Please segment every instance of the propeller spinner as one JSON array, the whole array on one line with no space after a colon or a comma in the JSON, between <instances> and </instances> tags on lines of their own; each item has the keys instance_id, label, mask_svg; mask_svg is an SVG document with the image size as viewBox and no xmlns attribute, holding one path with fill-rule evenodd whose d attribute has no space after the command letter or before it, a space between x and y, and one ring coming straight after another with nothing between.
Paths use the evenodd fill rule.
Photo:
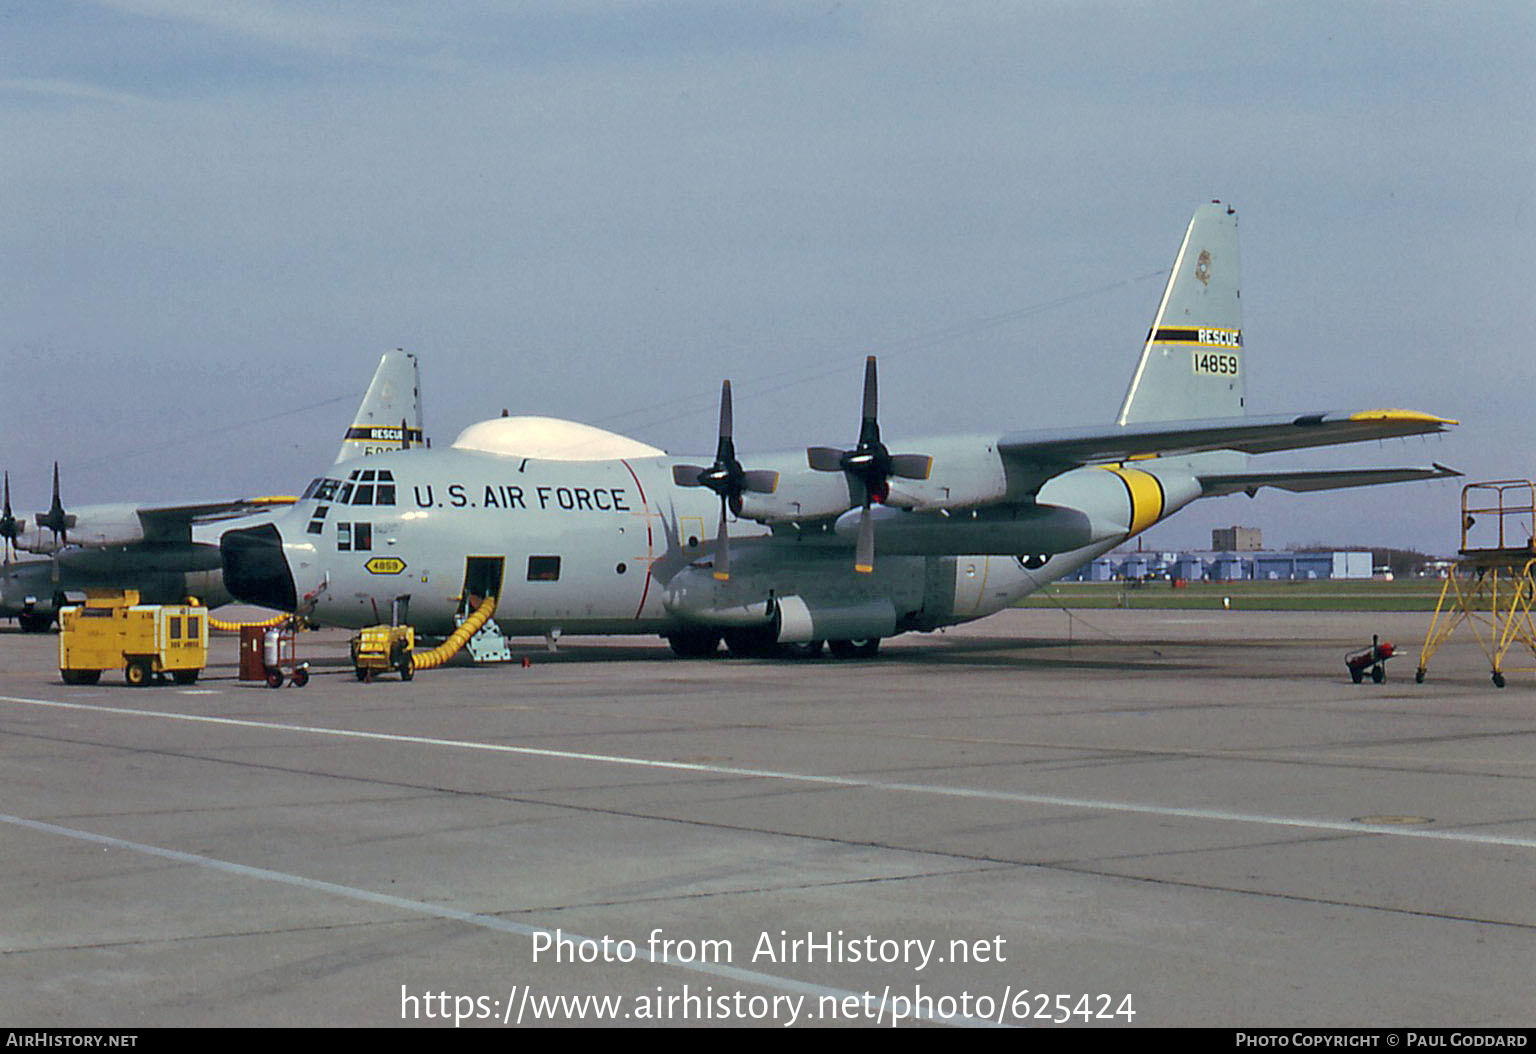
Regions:
<instances>
[{"instance_id":1,"label":"propeller spinner","mask_svg":"<svg viewBox=\"0 0 1536 1054\"><path fill-rule=\"evenodd\" d=\"M807 451L809 465L814 471L843 472L861 484L864 494L857 538L855 570L861 573L872 573L874 566L874 524L870 511L872 503L883 503L889 495L889 478L927 479L931 471L933 457L923 454L891 454L881 440L877 416L877 385L876 358L872 355L866 358L861 428L857 445L850 450L826 447L810 447Z\"/></svg>"},{"instance_id":2,"label":"propeller spinner","mask_svg":"<svg viewBox=\"0 0 1536 1054\"><path fill-rule=\"evenodd\" d=\"M715 554L714 577L722 581L729 580L729 547L727 529L727 509L739 517L742 507L742 496L745 492L771 493L776 489L779 473L769 470L745 471L736 458L732 435L733 427L731 388L730 381L726 379L722 385L718 444L714 462L711 466L675 465L673 469L674 480L677 485L688 487L703 486L721 496L721 509Z\"/></svg>"}]
</instances>

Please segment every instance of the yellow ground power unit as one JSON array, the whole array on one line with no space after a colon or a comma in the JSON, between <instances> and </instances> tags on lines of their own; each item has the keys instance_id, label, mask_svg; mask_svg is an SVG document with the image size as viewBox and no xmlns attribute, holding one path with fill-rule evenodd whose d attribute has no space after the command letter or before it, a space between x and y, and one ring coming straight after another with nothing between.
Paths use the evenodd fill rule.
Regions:
<instances>
[{"instance_id":1,"label":"yellow ground power unit","mask_svg":"<svg viewBox=\"0 0 1536 1054\"><path fill-rule=\"evenodd\" d=\"M193 604L171 605L140 605L137 591L129 590L116 593L90 593L85 604L60 610L59 670L66 685L96 684L104 670L123 669L127 685L138 687L169 678L182 685L194 684L207 661L208 612L205 606Z\"/></svg>"},{"instance_id":2,"label":"yellow ground power unit","mask_svg":"<svg viewBox=\"0 0 1536 1054\"><path fill-rule=\"evenodd\" d=\"M398 672L402 680L412 680L415 670L413 656L415 641L413 628L409 626L376 625L364 628L354 635L351 641L351 657L357 679L361 681L371 681L377 674L393 670Z\"/></svg>"}]
</instances>

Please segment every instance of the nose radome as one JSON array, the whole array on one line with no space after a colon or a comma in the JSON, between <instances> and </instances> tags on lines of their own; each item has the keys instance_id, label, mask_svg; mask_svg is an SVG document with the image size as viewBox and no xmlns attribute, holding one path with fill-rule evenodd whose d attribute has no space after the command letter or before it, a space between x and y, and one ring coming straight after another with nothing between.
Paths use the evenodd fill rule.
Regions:
<instances>
[{"instance_id":1,"label":"nose radome","mask_svg":"<svg viewBox=\"0 0 1536 1054\"><path fill-rule=\"evenodd\" d=\"M281 535L275 525L265 524L260 526L228 531L221 537L220 548L225 586L234 597L243 602L286 612L293 612L297 605L297 593L292 573L283 551Z\"/></svg>"}]
</instances>

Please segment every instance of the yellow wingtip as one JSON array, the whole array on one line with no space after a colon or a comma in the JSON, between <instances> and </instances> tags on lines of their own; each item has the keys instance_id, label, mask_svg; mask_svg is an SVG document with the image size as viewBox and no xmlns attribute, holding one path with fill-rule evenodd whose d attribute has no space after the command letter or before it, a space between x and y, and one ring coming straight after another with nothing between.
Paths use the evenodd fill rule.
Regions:
<instances>
[{"instance_id":1,"label":"yellow wingtip","mask_svg":"<svg viewBox=\"0 0 1536 1054\"><path fill-rule=\"evenodd\" d=\"M1459 425L1460 421L1422 412L1400 409L1380 409L1359 412L1351 415L1350 420L1361 421L1377 420L1430 423L1445 425Z\"/></svg>"}]
</instances>

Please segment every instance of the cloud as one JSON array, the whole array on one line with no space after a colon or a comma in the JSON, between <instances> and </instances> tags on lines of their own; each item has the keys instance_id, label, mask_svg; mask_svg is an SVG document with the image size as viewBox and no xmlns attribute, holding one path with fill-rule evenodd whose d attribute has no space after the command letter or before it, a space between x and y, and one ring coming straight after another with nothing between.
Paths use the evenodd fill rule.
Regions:
<instances>
[{"instance_id":1,"label":"cloud","mask_svg":"<svg viewBox=\"0 0 1536 1054\"><path fill-rule=\"evenodd\" d=\"M139 17L197 25L227 35L298 51L327 54L349 54L359 45L391 34L380 28L383 23L319 13L301 5L260 0L225 0L212 4L191 0L91 0L98 6Z\"/></svg>"},{"instance_id":2,"label":"cloud","mask_svg":"<svg viewBox=\"0 0 1536 1054\"><path fill-rule=\"evenodd\" d=\"M0 91L22 92L40 96L96 101L127 105L145 103L145 98L131 93L113 90L86 83L58 79L36 78L11 78L0 80Z\"/></svg>"}]
</instances>

